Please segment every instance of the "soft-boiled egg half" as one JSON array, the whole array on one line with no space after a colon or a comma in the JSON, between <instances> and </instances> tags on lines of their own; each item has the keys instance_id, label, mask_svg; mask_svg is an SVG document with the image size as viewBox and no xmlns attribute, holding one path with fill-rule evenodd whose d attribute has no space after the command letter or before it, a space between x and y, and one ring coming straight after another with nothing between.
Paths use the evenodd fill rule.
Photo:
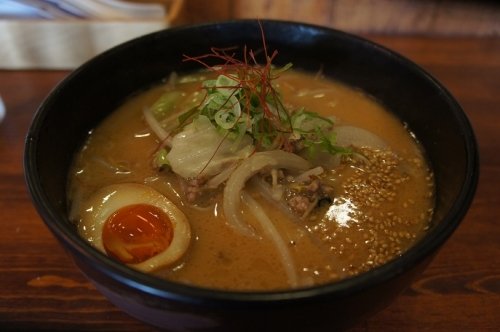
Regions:
<instances>
[{"instance_id":1,"label":"soft-boiled egg half","mask_svg":"<svg viewBox=\"0 0 500 332\"><path fill-rule=\"evenodd\" d=\"M81 212L81 218L78 228L79 233L96 248L109 256L138 270L148 272L173 264L187 251L191 238L191 230L186 217L182 211L163 195L152 188L143 184L131 183L124 183L111 185L99 190L90 197L82 207Z\"/></svg>"}]
</instances>

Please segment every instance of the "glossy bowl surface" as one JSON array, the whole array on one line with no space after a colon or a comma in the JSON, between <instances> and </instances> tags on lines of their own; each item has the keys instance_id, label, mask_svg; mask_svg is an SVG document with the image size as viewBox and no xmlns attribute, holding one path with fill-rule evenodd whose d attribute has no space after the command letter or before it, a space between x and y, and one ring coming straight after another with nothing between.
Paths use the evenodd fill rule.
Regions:
<instances>
[{"instance_id":1,"label":"glossy bowl surface","mask_svg":"<svg viewBox=\"0 0 500 332\"><path fill-rule=\"evenodd\" d=\"M24 160L26 181L35 205L43 220L83 272L110 301L131 315L148 323L171 330L231 329L235 330L325 328L330 330L349 327L388 305L426 266L463 219L475 192L478 176L478 153L473 131L461 107L443 86L419 66L387 49L364 39L335 30L306 24L278 21L262 21L268 51L278 50L277 65L293 62L294 67L312 72L322 71L325 75L361 89L379 100L408 125L423 145L435 174L436 186L436 211L431 228L424 238L399 258L362 275L339 282L316 287L289 291L248 293L216 291L172 283L132 270L108 258L92 248L78 236L74 226L68 219L66 200L67 173L74 155L91 129L132 94L158 83L172 72L184 72L199 68L195 63L182 61L183 54L198 55L208 52L211 47L247 47L257 51L263 47L258 21L242 20L163 30L122 44L96 57L75 70L52 91L37 111L27 135Z\"/></svg>"}]
</instances>

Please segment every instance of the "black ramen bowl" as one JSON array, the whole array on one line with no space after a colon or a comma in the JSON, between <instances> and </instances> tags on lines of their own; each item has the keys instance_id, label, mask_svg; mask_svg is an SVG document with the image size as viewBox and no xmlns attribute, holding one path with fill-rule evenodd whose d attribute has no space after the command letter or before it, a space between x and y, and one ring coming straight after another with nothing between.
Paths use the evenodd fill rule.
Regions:
<instances>
[{"instance_id":1,"label":"black ramen bowl","mask_svg":"<svg viewBox=\"0 0 500 332\"><path fill-rule=\"evenodd\" d=\"M158 83L174 71L185 72L200 69L196 63L182 61L183 54L200 55L209 52L211 47L246 47L256 50L262 49L261 33L258 22L253 19L169 29L148 35L120 45L96 57L75 70L54 89L39 108L27 135L24 160L26 181L35 205L44 221L81 270L110 301L132 316L147 323L171 330L226 329L241 331L263 329L283 330L287 328L295 330L327 328L331 330L349 327L385 307L419 275L463 219L475 192L478 176L478 153L473 131L461 107L445 88L419 66L387 49L364 39L335 30L311 25L278 21L261 21L269 50L279 50L274 64L283 65L292 61L295 68L313 72L321 70L325 75L362 89L380 101L409 127L424 147L434 172L437 190L435 212L430 230L422 239L400 257L361 275L343 281L302 289L270 292L235 292L200 288L166 281L128 268L94 249L78 235L74 224L69 221L66 200L67 174L75 152L80 148L89 131L132 94Z\"/></svg>"}]
</instances>

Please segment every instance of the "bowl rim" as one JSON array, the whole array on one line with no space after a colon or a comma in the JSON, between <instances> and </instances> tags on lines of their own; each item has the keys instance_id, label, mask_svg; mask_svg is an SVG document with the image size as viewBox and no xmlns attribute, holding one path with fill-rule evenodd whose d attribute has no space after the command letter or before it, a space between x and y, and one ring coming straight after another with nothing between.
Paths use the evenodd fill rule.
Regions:
<instances>
[{"instance_id":1,"label":"bowl rim","mask_svg":"<svg viewBox=\"0 0 500 332\"><path fill-rule=\"evenodd\" d=\"M30 157L37 154L37 134L41 129L43 121L50 109L50 104L72 80L77 79L80 73L101 59L110 57L125 50L141 40L147 40L161 37L165 38L183 31L211 28L215 26L226 27L241 24L256 24L256 19L236 19L167 28L136 38L116 46L94 57L77 68L55 86L39 107L32 120L25 141L25 148L23 164L26 184L34 205L45 224L58 239L70 247L72 251L89 261L100 262L92 266L108 277L132 288L159 297L189 303L198 303L209 302L216 305L247 305L268 303L306 301L312 298L340 297L359 292L388 281L408 270L413 266L431 256L456 229L463 219L474 197L479 176L479 157L477 144L472 127L465 113L459 104L446 88L428 72L414 62L392 50L375 42L354 34L331 28L308 23L270 19L258 20L264 25L291 25L311 29L372 47L415 71L441 92L460 123L463 132L467 157L466 164L466 177L453 204L439 223L420 240L400 256L378 267L353 277L329 283L302 288L267 291L238 291L207 288L168 281L132 269L109 258L92 247L75 232L70 230L64 223L69 223L68 219L62 220L52 211L49 200L42 187L35 159Z\"/></svg>"}]
</instances>

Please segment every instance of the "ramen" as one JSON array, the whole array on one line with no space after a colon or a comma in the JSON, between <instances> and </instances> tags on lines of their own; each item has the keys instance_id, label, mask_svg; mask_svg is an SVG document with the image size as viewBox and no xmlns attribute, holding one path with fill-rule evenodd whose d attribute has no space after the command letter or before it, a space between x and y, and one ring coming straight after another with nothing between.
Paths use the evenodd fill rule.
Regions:
<instances>
[{"instance_id":1,"label":"ramen","mask_svg":"<svg viewBox=\"0 0 500 332\"><path fill-rule=\"evenodd\" d=\"M102 253L132 268L175 282L211 288L234 290L272 290L306 287L340 280L368 271L401 255L425 233L433 213L433 178L422 149L415 138L402 123L374 99L362 92L338 82L285 67L249 66L224 66L182 76L172 75L168 81L130 98L93 130L75 159L69 178L70 218L74 221L81 236Z\"/></svg>"}]
</instances>

